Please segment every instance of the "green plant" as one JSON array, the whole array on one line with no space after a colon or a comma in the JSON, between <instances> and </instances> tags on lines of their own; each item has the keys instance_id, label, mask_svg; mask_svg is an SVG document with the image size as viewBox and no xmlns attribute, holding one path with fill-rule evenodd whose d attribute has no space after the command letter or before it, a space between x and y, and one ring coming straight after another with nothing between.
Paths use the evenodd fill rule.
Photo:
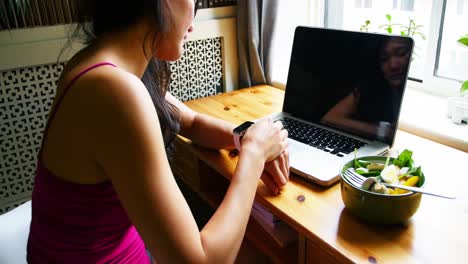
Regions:
<instances>
[{"instance_id":1,"label":"green plant","mask_svg":"<svg viewBox=\"0 0 468 264\"><path fill-rule=\"evenodd\" d=\"M371 23L371 21L370 20L366 20L364 24L360 26L360 31L364 31L367 32L369 31L369 27Z\"/></svg>"},{"instance_id":2,"label":"green plant","mask_svg":"<svg viewBox=\"0 0 468 264\"><path fill-rule=\"evenodd\" d=\"M396 29L394 28L399 27L400 31L399 31L401 36L409 36L414 37L418 36L425 40L426 40L426 36L424 34L420 29L425 26L416 23L415 19L409 18L408 17L409 21L408 25L405 25L397 23L393 23L391 14L386 14L386 19L388 22L384 24L378 26L379 29L384 29L387 33L392 34ZM371 23L371 20L367 19L364 24L360 26L360 31L369 32ZM459 41L463 41L468 43L468 35L466 35L463 40L463 36Z\"/></svg>"},{"instance_id":3,"label":"green plant","mask_svg":"<svg viewBox=\"0 0 468 264\"><path fill-rule=\"evenodd\" d=\"M422 40L426 40L426 36L424 34L421 30L423 26L416 23L415 19L408 18L409 22L408 25L405 25L397 23L393 23L392 17L390 14L386 14L385 16L387 23L378 26L379 29L383 29L387 33L391 34L395 32L399 32L401 36L407 36L414 37L419 36ZM369 32L371 23L371 20L367 19L364 24L360 26L360 31ZM416 51L413 51L412 61L417 57L419 57ZM416 46L415 49L419 47Z\"/></svg>"},{"instance_id":4,"label":"green plant","mask_svg":"<svg viewBox=\"0 0 468 264\"><path fill-rule=\"evenodd\" d=\"M393 24L392 21L392 16L390 14L386 14L386 18L388 22L387 24L383 24L378 27L381 29L382 29L382 28L386 30L389 34L392 34L393 32L393 26L400 26L400 24Z\"/></svg>"},{"instance_id":5,"label":"green plant","mask_svg":"<svg viewBox=\"0 0 468 264\"><path fill-rule=\"evenodd\" d=\"M465 35L460 37L460 40L459 38L458 42L466 47L468 47L468 34ZM468 93L468 80L465 80L462 84L460 90L461 93Z\"/></svg>"},{"instance_id":6,"label":"green plant","mask_svg":"<svg viewBox=\"0 0 468 264\"><path fill-rule=\"evenodd\" d=\"M464 93L468 91L468 80L467 80L463 82L461 88L461 93Z\"/></svg>"},{"instance_id":7,"label":"green plant","mask_svg":"<svg viewBox=\"0 0 468 264\"><path fill-rule=\"evenodd\" d=\"M416 24L415 20L410 18L409 19L409 25L407 26L402 25L401 28L402 29L404 30L399 33L403 36L410 36L414 37L415 36L419 36L424 40L426 40L426 36L419 30L424 26Z\"/></svg>"},{"instance_id":8,"label":"green plant","mask_svg":"<svg viewBox=\"0 0 468 264\"><path fill-rule=\"evenodd\" d=\"M461 37L460 38L458 41L460 43L465 46L468 46L468 34L465 35Z\"/></svg>"}]
</instances>

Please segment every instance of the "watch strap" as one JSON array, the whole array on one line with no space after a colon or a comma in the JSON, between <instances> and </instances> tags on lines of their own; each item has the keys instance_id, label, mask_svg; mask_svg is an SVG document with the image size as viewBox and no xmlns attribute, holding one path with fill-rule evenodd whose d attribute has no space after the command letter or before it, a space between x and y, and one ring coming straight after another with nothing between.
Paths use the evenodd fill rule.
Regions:
<instances>
[{"instance_id":1,"label":"watch strap","mask_svg":"<svg viewBox=\"0 0 468 264\"><path fill-rule=\"evenodd\" d=\"M240 151L241 149L241 135L237 134L234 134L234 140L235 148Z\"/></svg>"},{"instance_id":2,"label":"watch strap","mask_svg":"<svg viewBox=\"0 0 468 264\"><path fill-rule=\"evenodd\" d=\"M246 131L254 122L248 121L245 122L237 127L233 130L233 136L234 142L236 149L240 151L241 149L241 140Z\"/></svg>"}]
</instances>

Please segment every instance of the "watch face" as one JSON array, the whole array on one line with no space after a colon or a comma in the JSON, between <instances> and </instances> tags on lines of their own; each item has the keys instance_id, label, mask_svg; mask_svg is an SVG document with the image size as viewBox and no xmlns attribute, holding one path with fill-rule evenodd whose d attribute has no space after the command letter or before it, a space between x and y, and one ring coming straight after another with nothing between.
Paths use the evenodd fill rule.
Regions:
<instances>
[{"instance_id":1,"label":"watch face","mask_svg":"<svg viewBox=\"0 0 468 264\"><path fill-rule=\"evenodd\" d=\"M244 133L250 126L254 124L254 122L248 121L245 122L234 129L233 131L235 134L239 134L239 135Z\"/></svg>"}]
</instances>

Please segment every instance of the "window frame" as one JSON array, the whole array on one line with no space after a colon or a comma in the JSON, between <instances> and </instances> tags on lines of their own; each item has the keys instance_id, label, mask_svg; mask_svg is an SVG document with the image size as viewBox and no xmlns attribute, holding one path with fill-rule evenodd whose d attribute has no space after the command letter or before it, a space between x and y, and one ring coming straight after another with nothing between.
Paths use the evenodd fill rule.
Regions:
<instances>
[{"instance_id":1,"label":"window frame","mask_svg":"<svg viewBox=\"0 0 468 264\"><path fill-rule=\"evenodd\" d=\"M429 31L427 38L428 44L426 57L424 63L423 81L421 82L408 79L407 87L424 91L435 95L447 97L452 96L459 96L461 83L458 81L436 75L436 68L438 63L442 40L443 32L443 21L447 4L447 0L432 0L432 9L430 18ZM323 27L342 27L342 17L344 4L343 0L323 0ZM329 15L333 13L333 16Z\"/></svg>"}]
</instances>

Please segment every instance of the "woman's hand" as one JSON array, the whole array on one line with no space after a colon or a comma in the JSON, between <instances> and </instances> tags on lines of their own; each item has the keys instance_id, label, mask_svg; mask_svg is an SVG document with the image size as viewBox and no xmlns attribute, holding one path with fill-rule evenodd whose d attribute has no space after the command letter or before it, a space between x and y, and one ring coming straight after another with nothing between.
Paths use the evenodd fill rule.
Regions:
<instances>
[{"instance_id":1,"label":"woman's hand","mask_svg":"<svg viewBox=\"0 0 468 264\"><path fill-rule=\"evenodd\" d=\"M265 168L261 176L261 179L263 182L270 190L274 194L278 194L280 190L289 180L289 153L287 149L283 153L274 160L266 163Z\"/></svg>"},{"instance_id":2,"label":"woman's hand","mask_svg":"<svg viewBox=\"0 0 468 264\"><path fill-rule=\"evenodd\" d=\"M276 177L280 174L284 177L288 168L286 161L288 157L288 152L285 153L288 145L287 140L288 132L284 129L281 122L273 122L271 118L267 117L257 122L249 128L242 139L242 150L245 150L256 153L262 158L261 162L264 162L269 169L269 172L275 175L274 180L279 182L283 182L280 177ZM280 159L274 162L278 157ZM269 163L274 161L271 165Z\"/></svg>"}]
</instances>

